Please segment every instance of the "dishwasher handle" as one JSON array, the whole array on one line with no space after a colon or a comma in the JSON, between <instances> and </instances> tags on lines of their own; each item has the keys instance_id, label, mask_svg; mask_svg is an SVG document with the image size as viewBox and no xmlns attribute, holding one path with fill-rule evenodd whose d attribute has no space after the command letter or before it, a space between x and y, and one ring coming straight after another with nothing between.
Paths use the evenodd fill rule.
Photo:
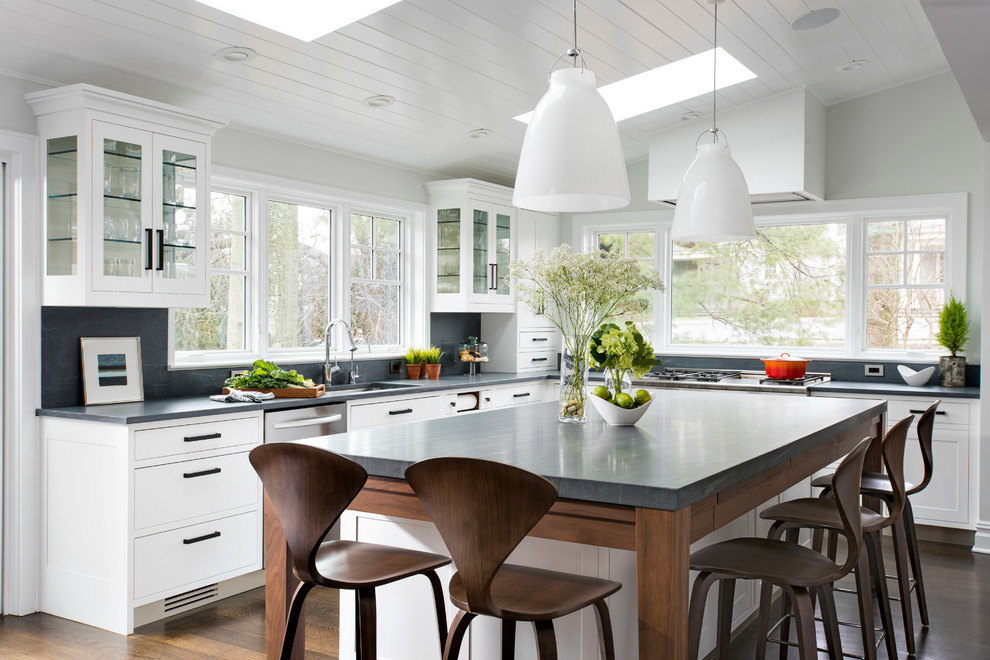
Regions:
<instances>
[{"instance_id":1,"label":"dishwasher handle","mask_svg":"<svg viewBox=\"0 0 990 660\"><path fill-rule=\"evenodd\" d=\"M292 428L297 428L332 423L342 420L342 415L338 413L333 415L322 417L281 422L277 422L273 423L272 428L278 430Z\"/></svg>"}]
</instances>

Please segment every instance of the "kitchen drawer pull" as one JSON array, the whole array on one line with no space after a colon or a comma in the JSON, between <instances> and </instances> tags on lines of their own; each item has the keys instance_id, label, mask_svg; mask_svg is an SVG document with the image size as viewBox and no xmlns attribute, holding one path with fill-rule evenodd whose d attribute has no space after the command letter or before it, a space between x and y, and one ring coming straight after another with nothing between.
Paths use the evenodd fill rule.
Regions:
<instances>
[{"instance_id":1,"label":"kitchen drawer pull","mask_svg":"<svg viewBox=\"0 0 990 660\"><path fill-rule=\"evenodd\" d=\"M183 473L183 478L186 479L194 478L216 474L222 473L220 467L210 469L196 472L188 473Z\"/></svg>"},{"instance_id":2,"label":"kitchen drawer pull","mask_svg":"<svg viewBox=\"0 0 990 660\"><path fill-rule=\"evenodd\" d=\"M412 408L406 408L408 409L395 410L391 410L387 413L390 415L395 415L408 414L414 412Z\"/></svg>"},{"instance_id":3,"label":"kitchen drawer pull","mask_svg":"<svg viewBox=\"0 0 990 660\"><path fill-rule=\"evenodd\" d=\"M527 397L531 395L531 392L525 392L523 393L519 393L513 394L513 398L518 398Z\"/></svg>"},{"instance_id":4,"label":"kitchen drawer pull","mask_svg":"<svg viewBox=\"0 0 990 660\"><path fill-rule=\"evenodd\" d=\"M921 410L909 409L909 412L913 414L922 414L927 411ZM947 413L946 411L942 410L938 410L934 413L937 415L946 415Z\"/></svg>"},{"instance_id":5,"label":"kitchen drawer pull","mask_svg":"<svg viewBox=\"0 0 990 660\"><path fill-rule=\"evenodd\" d=\"M277 429L296 428L324 424L328 424L342 420L342 415L338 413L333 415L322 417L308 419L296 420L284 422L277 422L272 425L272 429Z\"/></svg>"},{"instance_id":6,"label":"kitchen drawer pull","mask_svg":"<svg viewBox=\"0 0 990 660\"><path fill-rule=\"evenodd\" d=\"M549 341L549 337L535 337L530 340L533 342L544 342Z\"/></svg>"},{"instance_id":7,"label":"kitchen drawer pull","mask_svg":"<svg viewBox=\"0 0 990 660\"><path fill-rule=\"evenodd\" d=\"M219 433L215 433L198 436L187 436L183 438L183 442L193 442L214 439L218 439L222 437L222 434L218 432Z\"/></svg>"},{"instance_id":8,"label":"kitchen drawer pull","mask_svg":"<svg viewBox=\"0 0 990 660\"><path fill-rule=\"evenodd\" d=\"M193 538L189 539L183 539L183 544L188 545L197 543L211 539L221 537L221 531L215 531L215 532L198 537Z\"/></svg>"},{"instance_id":9,"label":"kitchen drawer pull","mask_svg":"<svg viewBox=\"0 0 990 660\"><path fill-rule=\"evenodd\" d=\"M531 358L531 362L541 362L548 361L548 357L543 357L539 358Z\"/></svg>"}]
</instances>

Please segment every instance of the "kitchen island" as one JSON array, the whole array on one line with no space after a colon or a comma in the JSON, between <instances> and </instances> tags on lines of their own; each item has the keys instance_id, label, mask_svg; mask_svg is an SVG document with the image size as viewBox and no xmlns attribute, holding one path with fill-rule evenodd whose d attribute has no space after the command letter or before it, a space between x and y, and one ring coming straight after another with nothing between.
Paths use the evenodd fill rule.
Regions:
<instances>
[{"instance_id":1,"label":"kitchen island","mask_svg":"<svg viewBox=\"0 0 990 660\"><path fill-rule=\"evenodd\" d=\"M446 418L326 436L303 441L349 457L364 465L371 477L351 509L415 520L429 519L403 478L404 469L416 461L437 456L468 456L510 463L545 476L558 486L561 498L532 532L534 536L635 552L638 620L638 654L641 659L686 658L690 544L740 516L837 459L863 437L877 438L883 433L886 402L725 393L717 397L698 391L660 390L645 417L634 427L609 427L593 411L585 425L559 424L555 402L485 412L462 418ZM287 603L294 585L280 528L266 501L265 521L267 649L269 658L277 658ZM877 442L867 459L875 470L880 464Z\"/></svg>"}]
</instances>

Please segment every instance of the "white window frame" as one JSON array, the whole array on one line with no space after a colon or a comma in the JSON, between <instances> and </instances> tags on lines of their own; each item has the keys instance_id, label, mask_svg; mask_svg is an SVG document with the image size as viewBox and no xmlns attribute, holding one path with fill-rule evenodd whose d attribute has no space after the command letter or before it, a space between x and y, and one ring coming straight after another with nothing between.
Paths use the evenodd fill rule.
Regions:
<instances>
[{"instance_id":1,"label":"white window frame","mask_svg":"<svg viewBox=\"0 0 990 660\"><path fill-rule=\"evenodd\" d=\"M271 349L268 345L267 312L267 208L270 200L328 208L331 214L330 229L331 268L329 289L331 318L343 318L350 324L350 214L355 213L401 220L402 236L401 335L406 342L396 346L374 346L370 352L361 349L354 355L357 360L398 358L404 355L409 345L424 345L428 336L428 313L425 294L425 229L428 207L424 204L375 196L267 175L244 172L230 168L214 167L210 187L225 192L249 195L248 302L249 309L247 351L201 351L176 353L174 339L174 313L170 310L168 357L169 369L191 369L209 367L241 367L261 357L285 364L322 363L324 359L324 346L288 349ZM351 356L341 327L333 330L331 359L347 359Z\"/></svg>"},{"instance_id":2,"label":"white window frame","mask_svg":"<svg viewBox=\"0 0 990 660\"><path fill-rule=\"evenodd\" d=\"M967 239L968 209L966 192L896 197L754 205L754 213L757 226L808 224L839 221L847 223L846 344L844 348L672 345L670 339L671 297L669 291L657 294L654 348L660 354L720 357L763 357L776 351L794 348L803 358L931 362L945 352L940 350L926 351L866 348L865 326L866 302L866 219L907 219L927 215L946 217L945 286L964 302L967 298ZM576 215L572 222L572 241L575 248L586 252L597 248L597 233L656 230L657 264L665 283L670 283L672 275L672 254L670 236L673 210L659 210Z\"/></svg>"},{"instance_id":3,"label":"white window frame","mask_svg":"<svg viewBox=\"0 0 990 660\"><path fill-rule=\"evenodd\" d=\"M400 272L399 288L400 296L400 335L404 337L408 336L405 331L410 312L404 306L402 302L407 294L407 276L412 276L412 270L409 266L412 255L407 246L407 240L412 240L408 226L409 222L409 217L375 209L367 206L353 205L347 216L347 229L344 248L347 252L348 264L344 296L344 303L349 314L351 306L350 293L351 289L350 272L350 251L351 247L350 236L350 221L352 215L370 216L374 219L380 218L399 221L400 225L400 231L398 252ZM388 354L405 355L408 345L399 343L391 346L379 345L377 349L372 347L372 355L376 352ZM372 247L372 251L379 248ZM365 349L359 349L359 353Z\"/></svg>"}]
</instances>

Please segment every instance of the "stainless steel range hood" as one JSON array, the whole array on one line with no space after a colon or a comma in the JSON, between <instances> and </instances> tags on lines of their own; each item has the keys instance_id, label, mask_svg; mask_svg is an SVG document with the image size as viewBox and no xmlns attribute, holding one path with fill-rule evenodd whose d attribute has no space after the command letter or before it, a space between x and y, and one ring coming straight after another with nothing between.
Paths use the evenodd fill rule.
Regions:
<instances>
[{"instance_id":1,"label":"stainless steel range hood","mask_svg":"<svg viewBox=\"0 0 990 660\"><path fill-rule=\"evenodd\" d=\"M767 100L719 113L717 125L727 137L732 155L744 173L753 203L787 202L824 199L825 143L825 106L804 89L785 93ZM653 136L650 142L648 199L669 206L675 206L681 180L695 156L695 147L700 133L711 128L711 115Z\"/></svg>"}]
</instances>

